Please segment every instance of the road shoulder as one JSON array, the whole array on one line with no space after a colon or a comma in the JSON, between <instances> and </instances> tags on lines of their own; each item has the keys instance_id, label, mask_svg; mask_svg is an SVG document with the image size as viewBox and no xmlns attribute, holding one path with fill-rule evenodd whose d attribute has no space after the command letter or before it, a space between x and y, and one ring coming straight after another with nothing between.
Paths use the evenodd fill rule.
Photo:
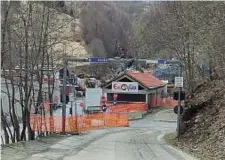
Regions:
<instances>
[{"instance_id":1,"label":"road shoulder","mask_svg":"<svg viewBox=\"0 0 225 160\"><path fill-rule=\"evenodd\" d=\"M4 160L20 160L25 159L34 154L41 153L47 151L50 146L59 142L67 138L69 136L62 136L57 134L53 134L46 137L42 137L35 140L29 141L23 141L15 143L13 143L7 146L1 147L1 159Z\"/></svg>"},{"instance_id":2,"label":"road shoulder","mask_svg":"<svg viewBox=\"0 0 225 160\"><path fill-rule=\"evenodd\" d=\"M180 156L186 160L197 160L199 159L195 157L189 153L187 151L180 148L178 148L178 145L177 147L174 137L175 139L175 136L171 137L170 135L175 135L175 133L164 133L160 134L157 138L157 139L159 142L164 144L170 151L180 155Z\"/></svg>"}]
</instances>

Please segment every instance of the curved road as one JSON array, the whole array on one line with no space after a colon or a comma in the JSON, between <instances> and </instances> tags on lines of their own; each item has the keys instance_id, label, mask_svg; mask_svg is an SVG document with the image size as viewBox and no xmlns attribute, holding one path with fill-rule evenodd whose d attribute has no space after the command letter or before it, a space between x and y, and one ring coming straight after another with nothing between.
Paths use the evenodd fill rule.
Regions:
<instances>
[{"instance_id":1,"label":"curved road","mask_svg":"<svg viewBox=\"0 0 225 160\"><path fill-rule=\"evenodd\" d=\"M104 135L98 139L86 146L85 145L81 151L75 152L68 156L64 157L64 160L71 160L75 159L80 160L136 160L180 160L185 159L179 155L166 146L164 143L159 141L157 137L164 132L175 130L176 124L172 123L159 122L155 122L149 117L152 115L149 115L148 118L142 120L136 121L132 121L130 127L126 129L122 129L115 133L111 132L110 134Z\"/></svg>"},{"instance_id":2,"label":"curved road","mask_svg":"<svg viewBox=\"0 0 225 160\"><path fill-rule=\"evenodd\" d=\"M130 121L130 127L124 128L110 128L101 130L91 131L87 134L80 136L72 136L50 147L48 151L31 156L29 159L45 159L80 160L183 160L185 159L190 160L195 159L187 155L170 147L163 142L162 139L160 141L160 135L167 132L174 132L176 129L176 123L163 122L155 121L154 115L151 114L141 120L135 121Z\"/></svg>"}]
</instances>

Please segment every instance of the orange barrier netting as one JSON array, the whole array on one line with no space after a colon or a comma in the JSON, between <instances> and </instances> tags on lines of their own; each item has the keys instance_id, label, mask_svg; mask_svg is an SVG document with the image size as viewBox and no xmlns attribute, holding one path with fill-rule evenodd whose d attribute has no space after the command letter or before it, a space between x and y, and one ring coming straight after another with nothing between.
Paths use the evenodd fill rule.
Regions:
<instances>
[{"instance_id":1,"label":"orange barrier netting","mask_svg":"<svg viewBox=\"0 0 225 160\"><path fill-rule=\"evenodd\" d=\"M128 120L128 116L126 114L106 113L98 113L96 114L91 114L76 116L72 116L66 117L66 122L65 131L68 132L87 132L85 131L106 127L127 127L129 124ZM45 131L58 132L62 132L62 116L51 116L31 115L30 117L30 121L32 130L36 131L40 131L44 132Z\"/></svg>"},{"instance_id":2,"label":"orange barrier netting","mask_svg":"<svg viewBox=\"0 0 225 160\"><path fill-rule=\"evenodd\" d=\"M115 106L111 106L107 109L111 112L117 113L121 112L126 113L131 112L142 111L146 111L148 110L148 106L144 103L121 103L122 104L118 104Z\"/></svg>"},{"instance_id":3,"label":"orange barrier netting","mask_svg":"<svg viewBox=\"0 0 225 160\"><path fill-rule=\"evenodd\" d=\"M151 106L158 107L173 107L177 105L177 101L171 98L157 98L153 97L153 99L152 97L150 101L151 105Z\"/></svg>"},{"instance_id":4,"label":"orange barrier netting","mask_svg":"<svg viewBox=\"0 0 225 160\"><path fill-rule=\"evenodd\" d=\"M147 111L148 109L148 105L143 102L135 102L119 103L116 105L111 104L113 103L107 102L106 101L106 105L108 106L108 111L112 112L113 113L124 113L140 111ZM150 99L150 106L157 107L173 107L177 105L177 101L171 98L156 98L154 97Z\"/></svg>"}]
</instances>

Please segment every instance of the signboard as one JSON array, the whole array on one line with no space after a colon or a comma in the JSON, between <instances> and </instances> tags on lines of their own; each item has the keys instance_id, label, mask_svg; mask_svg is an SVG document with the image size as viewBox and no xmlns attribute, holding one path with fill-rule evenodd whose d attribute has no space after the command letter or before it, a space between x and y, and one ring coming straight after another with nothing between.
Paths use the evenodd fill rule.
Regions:
<instances>
[{"instance_id":1,"label":"signboard","mask_svg":"<svg viewBox=\"0 0 225 160\"><path fill-rule=\"evenodd\" d=\"M158 64L166 64L167 62L167 61L163 59L159 59L158 62Z\"/></svg>"},{"instance_id":2,"label":"signboard","mask_svg":"<svg viewBox=\"0 0 225 160\"><path fill-rule=\"evenodd\" d=\"M177 114L178 114L178 106L175 106L174 109L174 113ZM180 106L180 114L183 114L184 110L184 107Z\"/></svg>"},{"instance_id":3,"label":"signboard","mask_svg":"<svg viewBox=\"0 0 225 160\"><path fill-rule=\"evenodd\" d=\"M136 82L112 82L112 91L119 93L120 92L138 92L138 83Z\"/></svg>"},{"instance_id":4,"label":"signboard","mask_svg":"<svg viewBox=\"0 0 225 160\"><path fill-rule=\"evenodd\" d=\"M177 90L175 93L174 91L173 98L175 100L179 100L179 92ZM186 92L182 91L180 93L180 99L181 101L185 100L185 93Z\"/></svg>"},{"instance_id":5,"label":"signboard","mask_svg":"<svg viewBox=\"0 0 225 160\"><path fill-rule=\"evenodd\" d=\"M175 87L183 87L183 77L175 77Z\"/></svg>"},{"instance_id":6,"label":"signboard","mask_svg":"<svg viewBox=\"0 0 225 160\"><path fill-rule=\"evenodd\" d=\"M77 100L73 103L75 103L75 105L73 105L73 112L77 111L76 112L77 115L82 115L83 113L83 109L84 111L85 104L83 100Z\"/></svg>"},{"instance_id":7,"label":"signboard","mask_svg":"<svg viewBox=\"0 0 225 160\"><path fill-rule=\"evenodd\" d=\"M107 58L88 58L88 62L93 63L106 63L110 60Z\"/></svg>"},{"instance_id":8,"label":"signboard","mask_svg":"<svg viewBox=\"0 0 225 160\"><path fill-rule=\"evenodd\" d=\"M74 94L73 93L69 93L69 101L72 102L74 101Z\"/></svg>"},{"instance_id":9,"label":"signboard","mask_svg":"<svg viewBox=\"0 0 225 160\"><path fill-rule=\"evenodd\" d=\"M107 109L107 106L106 105L102 105L102 110L104 113Z\"/></svg>"}]
</instances>

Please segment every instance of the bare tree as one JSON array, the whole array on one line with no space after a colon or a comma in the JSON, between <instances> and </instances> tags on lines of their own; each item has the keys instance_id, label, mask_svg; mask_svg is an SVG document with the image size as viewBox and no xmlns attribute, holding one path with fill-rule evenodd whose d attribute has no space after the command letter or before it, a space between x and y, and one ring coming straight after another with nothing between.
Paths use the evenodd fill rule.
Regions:
<instances>
[{"instance_id":1,"label":"bare tree","mask_svg":"<svg viewBox=\"0 0 225 160\"><path fill-rule=\"evenodd\" d=\"M52 109L54 88L55 88L55 84L48 81L47 90L42 80L46 74L49 80L51 77L55 78L55 59L57 54L54 49L56 45L62 42L62 40L69 37L63 37L63 28L67 27L61 17L57 17L57 11L49 6L49 2L21 2L17 3L11 2L2 2L3 11L2 28L2 59L1 63L3 76L6 86L5 90L2 89L2 93L6 94L8 102L7 106L3 105L1 109L2 115L2 122L4 126L5 137L8 144L10 138L14 144L14 142L22 140L33 140L35 137L35 133L32 129L30 120L31 116L31 113L40 114L45 117L41 121L46 121L45 119L46 110L43 105L44 97L49 99L50 103L50 108L51 126L54 126L52 118L53 113ZM13 127L7 127L11 124L6 119L5 113L9 113L10 122ZM22 120L22 128L20 128L19 121L20 117ZM49 134L46 132L38 132L38 135ZM15 73L17 76L17 81L15 81ZM66 23L71 23L68 19ZM53 128L50 129L53 133ZM46 122L44 126L47 127ZM61 20L59 24L59 19Z\"/></svg>"},{"instance_id":2,"label":"bare tree","mask_svg":"<svg viewBox=\"0 0 225 160\"><path fill-rule=\"evenodd\" d=\"M4 21L2 31L2 40L3 58L6 62L7 59L9 63L4 65L3 66L4 62L2 62L3 75L5 82L6 88L6 92L8 99L9 109L8 109L10 117L11 122L14 129L13 134L12 133L10 129L8 127L12 142L15 143L15 137L17 142L18 140L19 142L19 134L20 130L19 123L15 110L15 84L13 76L14 75L12 71L13 67L14 66L12 57L13 55L13 51L11 31L11 26L12 22L10 14L11 7L11 3L3 2L3 6L5 7L5 12L3 13ZM8 74L6 74L5 68L9 69L8 70ZM3 108L1 108L2 110L2 114L3 112ZM5 49L7 49L7 53L6 51Z\"/></svg>"},{"instance_id":3,"label":"bare tree","mask_svg":"<svg viewBox=\"0 0 225 160\"><path fill-rule=\"evenodd\" d=\"M139 42L136 39L136 43L140 43L140 46L136 45L136 51L140 56L143 52L143 46L145 46L146 52L147 50L145 57L166 58L175 58L182 61L184 68L184 74L188 91L191 92L198 83L206 79L207 75L203 74L203 66L211 67L217 77L221 77L222 73L218 68L223 68L222 65L224 65L220 59L224 59L219 48L222 48L223 41L223 37L218 36L219 32L223 33L224 31L220 28L225 25L221 20L225 13L224 8L224 2L159 2L149 4L145 11L142 13L134 31L139 31L134 35L137 39L140 35ZM215 42L214 36L217 36L217 42ZM217 12L212 8L217 8L218 12ZM205 59L205 61L200 61L201 59ZM218 60L217 57L221 57Z\"/></svg>"}]
</instances>

